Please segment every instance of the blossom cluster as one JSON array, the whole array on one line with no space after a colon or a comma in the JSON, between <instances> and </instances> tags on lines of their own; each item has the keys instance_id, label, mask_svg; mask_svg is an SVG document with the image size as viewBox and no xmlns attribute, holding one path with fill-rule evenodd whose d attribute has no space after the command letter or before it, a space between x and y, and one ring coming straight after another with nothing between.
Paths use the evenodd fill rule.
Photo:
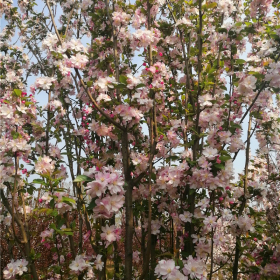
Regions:
<instances>
[{"instance_id":1,"label":"blossom cluster","mask_svg":"<svg viewBox=\"0 0 280 280\"><path fill-rule=\"evenodd\" d=\"M27 265L28 267L28 261L25 259L19 259L15 261L13 260L12 260L3 271L3 275L4 279L14 279L16 276L17 275L21 276L22 275L28 270Z\"/></svg>"}]
</instances>

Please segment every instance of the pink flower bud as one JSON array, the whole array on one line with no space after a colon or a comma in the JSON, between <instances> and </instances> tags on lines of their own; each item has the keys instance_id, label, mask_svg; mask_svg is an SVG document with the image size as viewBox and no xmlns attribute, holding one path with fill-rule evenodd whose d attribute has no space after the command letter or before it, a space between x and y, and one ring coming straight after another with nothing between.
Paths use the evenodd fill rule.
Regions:
<instances>
[{"instance_id":1,"label":"pink flower bud","mask_svg":"<svg viewBox=\"0 0 280 280\"><path fill-rule=\"evenodd\" d=\"M216 161L219 165L221 162L221 161L218 157Z\"/></svg>"},{"instance_id":2,"label":"pink flower bud","mask_svg":"<svg viewBox=\"0 0 280 280\"><path fill-rule=\"evenodd\" d=\"M160 52L159 55L162 56L163 56L162 52Z\"/></svg>"},{"instance_id":3,"label":"pink flower bud","mask_svg":"<svg viewBox=\"0 0 280 280\"><path fill-rule=\"evenodd\" d=\"M254 241L257 241L257 238L254 238Z\"/></svg>"},{"instance_id":4,"label":"pink flower bud","mask_svg":"<svg viewBox=\"0 0 280 280\"><path fill-rule=\"evenodd\" d=\"M223 197L219 197L219 201L222 202L223 201Z\"/></svg>"}]
</instances>

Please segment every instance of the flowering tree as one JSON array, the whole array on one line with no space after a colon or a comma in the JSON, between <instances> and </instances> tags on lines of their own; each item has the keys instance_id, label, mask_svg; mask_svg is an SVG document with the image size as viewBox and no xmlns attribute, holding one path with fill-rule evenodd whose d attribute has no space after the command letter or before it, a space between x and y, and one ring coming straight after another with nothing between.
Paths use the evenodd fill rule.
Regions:
<instances>
[{"instance_id":1,"label":"flowering tree","mask_svg":"<svg viewBox=\"0 0 280 280\"><path fill-rule=\"evenodd\" d=\"M258 279L280 275L279 196L279 139L280 123L279 112L280 64L279 60L280 36L278 0L190 0L152 0L131 2L111 0L58 0L34 1L18 0L16 8L10 0L0 0L0 13L7 23L1 34L1 108L0 170L1 218L1 243L5 250L1 270L4 279L180 279ZM242 153L244 172L235 179L234 161ZM255 155L251 154L253 138L259 143Z\"/></svg>"}]
</instances>

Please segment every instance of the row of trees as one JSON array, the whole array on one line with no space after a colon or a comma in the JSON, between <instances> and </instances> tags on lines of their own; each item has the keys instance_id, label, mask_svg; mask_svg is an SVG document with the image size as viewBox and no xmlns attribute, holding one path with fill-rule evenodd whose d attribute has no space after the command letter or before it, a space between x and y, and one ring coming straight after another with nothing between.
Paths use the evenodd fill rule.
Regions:
<instances>
[{"instance_id":1,"label":"row of trees","mask_svg":"<svg viewBox=\"0 0 280 280\"><path fill-rule=\"evenodd\" d=\"M1 110L0 167L2 273L3 279L166 279L170 280L203 279L260 279L280 276L279 201L279 147L280 29L278 1L266 0L159 0L138 1L134 3L112 0L58 0L34 1L18 0L16 8L10 0L1 0L0 15L5 17L6 24L1 34L0 79ZM239 155L244 172L236 178L236 160ZM256 153L251 155L253 138L259 143Z\"/></svg>"}]
</instances>

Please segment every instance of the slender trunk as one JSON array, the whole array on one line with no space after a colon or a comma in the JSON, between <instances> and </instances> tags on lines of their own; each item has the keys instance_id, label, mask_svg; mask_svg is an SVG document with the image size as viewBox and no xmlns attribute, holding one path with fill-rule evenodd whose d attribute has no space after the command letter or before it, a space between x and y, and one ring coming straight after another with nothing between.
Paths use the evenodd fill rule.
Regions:
<instances>
[{"instance_id":1,"label":"slender trunk","mask_svg":"<svg viewBox=\"0 0 280 280\"><path fill-rule=\"evenodd\" d=\"M142 261L142 271L144 271L145 259L146 254L145 251L146 251L145 248L145 238L146 236L145 231L143 227L144 212L143 214L142 212L141 228L141 245Z\"/></svg>"},{"instance_id":2,"label":"slender trunk","mask_svg":"<svg viewBox=\"0 0 280 280\"><path fill-rule=\"evenodd\" d=\"M102 258L102 260L104 263L104 265L101 271L98 272L98 279L101 280L106 280L106 265L107 259L104 255Z\"/></svg>"},{"instance_id":3,"label":"slender trunk","mask_svg":"<svg viewBox=\"0 0 280 280\"><path fill-rule=\"evenodd\" d=\"M214 261L213 257L214 253L214 241L213 241L215 230L214 232L214 228L212 228L211 235L211 244L210 261L211 261L210 270L209 280L212 280L213 272ZM214 217L215 211L215 191L213 191L211 197L212 195L213 207L212 214Z\"/></svg>"},{"instance_id":4,"label":"slender trunk","mask_svg":"<svg viewBox=\"0 0 280 280\"><path fill-rule=\"evenodd\" d=\"M114 248L113 263L114 261L114 278L115 280L119 280L120 279L119 276L119 259L118 248L118 244L116 240L113 244ZM114 215L111 220L111 225L116 225L116 216Z\"/></svg>"},{"instance_id":5,"label":"slender trunk","mask_svg":"<svg viewBox=\"0 0 280 280\"><path fill-rule=\"evenodd\" d=\"M195 129L197 134L192 137L195 137L193 147L193 161L197 160L199 149L199 140L200 128L199 124L200 110L200 106L198 100L199 96L200 96L202 91L201 82L202 76L201 78L202 68L202 43L203 45L202 36L202 16L203 18L202 9L202 0L199 0L199 22L198 39L197 43L198 47L198 56L197 73L198 77L197 94L196 116ZM192 255L194 251L194 245L192 241L191 235L194 234L194 226L191 222L187 222L185 228L185 232L189 235L185 242L184 247L184 252L188 255ZM195 209L195 199L196 195L195 191L188 186L186 190L188 194L188 204L189 206L188 211L193 214Z\"/></svg>"},{"instance_id":6,"label":"slender trunk","mask_svg":"<svg viewBox=\"0 0 280 280\"><path fill-rule=\"evenodd\" d=\"M76 252L74 242L73 236L68 235L68 239L70 244L71 253L74 259L76 256ZM65 224L66 222L66 227L69 228L70 228L69 218L68 211L67 213L63 213L65 214L63 215L66 221Z\"/></svg>"},{"instance_id":7,"label":"slender trunk","mask_svg":"<svg viewBox=\"0 0 280 280\"><path fill-rule=\"evenodd\" d=\"M29 258L31 250L30 239L28 232L26 232L24 225L20 219L17 215L18 214L14 214L14 220L17 224L20 230L23 240L19 240L17 236L16 237L16 232L14 232L14 236L17 242L24 244L24 252L25 256L28 261L32 276L34 280L38 280L38 277L35 265L33 261ZM0 195L3 203L5 207L12 216L12 210L10 204L8 200L5 196L3 190L1 189L0 191Z\"/></svg>"},{"instance_id":8,"label":"slender trunk","mask_svg":"<svg viewBox=\"0 0 280 280\"><path fill-rule=\"evenodd\" d=\"M155 273L154 275L154 271L156 266L156 251L157 237L156 235L152 235L151 238L151 263L150 276L150 280L155 280L156 278Z\"/></svg>"},{"instance_id":9,"label":"slender trunk","mask_svg":"<svg viewBox=\"0 0 280 280\"><path fill-rule=\"evenodd\" d=\"M242 215L244 209L246 204L246 197L248 185L248 173L249 161L250 143L251 123L252 117L250 116L249 118L247 135L247 139L246 156L245 167L244 186L244 194L242 203L239 210L238 216ZM235 257L233 267L233 280L237 280L238 272L238 265L241 252L240 236L239 234L236 238L235 253Z\"/></svg>"},{"instance_id":10,"label":"slender trunk","mask_svg":"<svg viewBox=\"0 0 280 280\"><path fill-rule=\"evenodd\" d=\"M125 280L129 280L132 279L132 260L133 254L132 250L133 234L133 223L132 202L132 189L128 184L125 197L126 211L126 226L125 251Z\"/></svg>"},{"instance_id":11,"label":"slender trunk","mask_svg":"<svg viewBox=\"0 0 280 280\"><path fill-rule=\"evenodd\" d=\"M49 137L50 123L50 119L51 115L50 108L51 95L51 91L49 91L48 96L48 102L47 119L46 136L46 143L45 152L48 157L49 151Z\"/></svg>"},{"instance_id":12,"label":"slender trunk","mask_svg":"<svg viewBox=\"0 0 280 280\"><path fill-rule=\"evenodd\" d=\"M119 257L118 246L117 242L114 242L114 278L115 280L119 280L120 279L119 276Z\"/></svg>"},{"instance_id":13,"label":"slender trunk","mask_svg":"<svg viewBox=\"0 0 280 280\"><path fill-rule=\"evenodd\" d=\"M233 280L237 280L238 272L238 265L240 254L240 236L238 236L236 237L235 252L235 256L233 268Z\"/></svg>"},{"instance_id":14,"label":"slender trunk","mask_svg":"<svg viewBox=\"0 0 280 280\"><path fill-rule=\"evenodd\" d=\"M150 111L150 123L149 127L150 149L149 171L148 188L149 192L148 199L148 216L147 239L147 244L145 252L145 256L142 275L139 278L139 280L143 280L148 275L151 255L151 249L152 237L151 232L152 210L152 203L151 199L152 191L152 184L151 179L152 181L153 163L153 159L155 152L155 147L154 145L157 140L156 123L156 110L155 93L150 89L150 94L153 99L153 107ZM147 0L147 16L148 30L152 29L151 28L151 12L150 14L151 6L149 0ZM152 55L152 48L149 44L148 51L148 61L150 68L153 64Z\"/></svg>"},{"instance_id":15,"label":"slender trunk","mask_svg":"<svg viewBox=\"0 0 280 280\"><path fill-rule=\"evenodd\" d=\"M131 179L130 170L129 157L128 134L125 130L122 135L122 148L123 164L125 180L125 210L126 218L125 229L126 233L125 242L125 259L124 280L132 280L132 266L133 254L132 250L133 234L133 220L132 197L132 192Z\"/></svg>"}]
</instances>

